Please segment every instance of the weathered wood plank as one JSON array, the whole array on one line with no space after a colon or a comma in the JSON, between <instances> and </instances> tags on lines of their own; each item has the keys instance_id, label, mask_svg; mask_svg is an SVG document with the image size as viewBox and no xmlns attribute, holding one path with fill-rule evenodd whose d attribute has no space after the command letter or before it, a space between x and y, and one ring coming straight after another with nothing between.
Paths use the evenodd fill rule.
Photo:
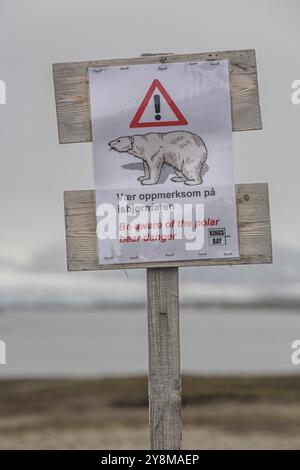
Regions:
<instances>
[{"instance_id":1,"label":"weathered wood plank","mask_svg":"<svg viewBox=\"0 0 300 470\"><path fill-rule=\"evenodd\" d=\"M160 63L161 59L166 58L164 63L201 60L224 59L230 59L230 81L232 105L232 126L234 131L261 129L262 125L261 120L255 54L255 50L239 50L237 51L227 51L211 53L205 53L182 55L161 55L144 56L136 58L64 63L53 65L53 71L58 127L60 143L88 142L92 140L92 135L90 118L87 67L92 66L121 66L133 64Z\"/></svg>"},{"instance_id":2,"label":"weathered wood plank","mask_svg":"<svg viewBox=\"0 0 300 470\"><path fill-rule=\"evenodd\" d=\"M223 259L155 262L151 263L140 263L109 265L97 265L97 252L95 194L94 190L68 191L64 192L67 254L68 271L81 271L107 269L123 269L157 267L171 267L219 265L251 264L272 263L271 232L268 193L268 186L265 182L255 184L242 184L236 185L240 255L240 259Z\"/></svg>"},{"instance_id":3,"label":"weathered wood plank","mask_svg":"<svg viewBox=\"0 0 300 470\"><path fill-rule=\"evenodd\" d=\"M148 380L149 400L150 448L154 450L176 450L181 448L182 425L181 420L181 390L180 357L179 314L178 268L155 268L147 269L148 321L149 376Z\"/></svg>"}]
</instances>

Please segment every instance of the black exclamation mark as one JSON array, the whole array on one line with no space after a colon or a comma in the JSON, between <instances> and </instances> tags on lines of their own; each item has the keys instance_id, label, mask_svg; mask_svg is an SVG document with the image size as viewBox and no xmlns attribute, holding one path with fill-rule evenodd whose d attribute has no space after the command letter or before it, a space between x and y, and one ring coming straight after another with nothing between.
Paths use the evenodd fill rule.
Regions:
<instances>
[{"instance_id":1,"label":"black exclamation mark","mask_svg":"<svg viewBox=\"0 0 300 470\"><path fill-rule=\"evenodd\" d=\"M157 121L161 120L160 109L160 95L154 95L154 99L155 113L155 118Z\"/></svg>"}]
</instances>

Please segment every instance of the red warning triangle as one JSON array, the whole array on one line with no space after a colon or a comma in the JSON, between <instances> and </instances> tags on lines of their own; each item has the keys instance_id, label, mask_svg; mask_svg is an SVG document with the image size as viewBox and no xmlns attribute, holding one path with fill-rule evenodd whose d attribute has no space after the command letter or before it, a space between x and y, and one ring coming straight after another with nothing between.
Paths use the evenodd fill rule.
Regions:
<instances>
[{"instance_id":1,"label":"red warning triangle","mask_svg":"<svg viewBox=\"0 0 300 470\"><path fill-rule=\"evenodd\" d=\"M155 79L152 83L147 92L143 100L130 124L130 128L152 127L165 126L170 126L185 125L189 124L177 106L163 86L159 80ZM143 122L139 122L146 108L156 89L158 89L161 94L165 99L168 105L173 112L177 118L177 120L161 121Z\"/></svg>"}]
</instances>

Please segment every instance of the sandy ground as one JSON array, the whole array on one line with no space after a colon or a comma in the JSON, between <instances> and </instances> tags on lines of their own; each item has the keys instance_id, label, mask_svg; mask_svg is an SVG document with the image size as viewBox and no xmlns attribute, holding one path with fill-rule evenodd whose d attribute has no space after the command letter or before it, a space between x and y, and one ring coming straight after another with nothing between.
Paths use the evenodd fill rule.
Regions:
<instances>
[{"instance_id":1,"label":"sandy ground","mask_svg":"<svg viewBox=\"0 0 300 470\"><path fill-rule=\"evenodd\" d=\"M148 448L148 429L147 384L146 377L139 378L74 381L49 380L21 381L1 381L0 386L0 449L143 449ZM300 449L300 377L242 378L207 378L183 377L183 449Z\"/></svg>"},{"instance_id":2,"label":"sandy ground","mask_svg":"<svg viewBox=\"0 0 300 470\"><path fill-rule=\"evenodd\" d=\"M74 430L69 429L63 431L55 430L31 431L19 432L13 435L1 437L1 449L112 449L148 449L148 428L140 428L132 429L124 428L114 429L108 428L105 430L90 429ZM300 449L300 433L294 435L287 433L275 434L271 432L263 432L255 431L241 434L228 432L206 427L199 428L187 427L183 433L183 449L255 449Z\"/></svg>"}]
</instances>

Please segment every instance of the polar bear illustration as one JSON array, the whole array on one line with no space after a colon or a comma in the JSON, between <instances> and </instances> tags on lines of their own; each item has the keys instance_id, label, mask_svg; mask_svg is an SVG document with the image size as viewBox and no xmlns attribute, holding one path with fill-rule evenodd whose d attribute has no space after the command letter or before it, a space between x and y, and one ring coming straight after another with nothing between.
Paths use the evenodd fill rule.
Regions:
<instances>
[{"instance_id":1,"label":"polar bear illustration","mask_svg":"<svg viewBox=\"0 0 300 470\"><path fill-rule=\"evenodd\" d=\"M187 185L200 185L202 182L203 166L207 159L207 149L205 144L199 136L190 132L180 130L164 133L150 133L139 135L120 137L112 141L108 144L110 148L121 153L128 153L142 160L144 164L144 175L138 178L142 185L146 185L157 184L160 176L164 162L174 168L176 175L170 179L175 182L183 182Z\"/></svg>"}]
</instances>

